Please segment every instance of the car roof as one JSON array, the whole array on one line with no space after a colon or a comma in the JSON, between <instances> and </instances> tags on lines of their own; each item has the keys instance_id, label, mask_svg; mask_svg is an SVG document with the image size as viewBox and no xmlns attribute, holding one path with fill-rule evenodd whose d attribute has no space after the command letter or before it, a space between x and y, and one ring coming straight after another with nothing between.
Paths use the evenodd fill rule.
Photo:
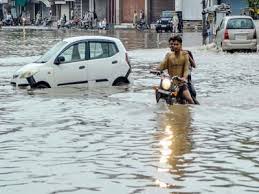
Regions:
<instances>
[{"instance_id":1,"label":"car roof","mask_svg":"<svg viewBox=\"0 0 259 194\"><path fill-rule=\"evenodd\" d=\"M224 17L228 20L229 19L242 18L252 19L253 21L252 17L248 16L241 15L237 16L239 15L235 16L226 16Z\"/></svg>"},{"instance_id":2,"label":"car roof","mask_svg":"<svg viewBox=\"0 0 259 194\"><path fill-rule=\"evenodd\" d=\"M99 40L114 41L118 41L119 39L113 37L103 36L75 36L77 37L73 37L65 38L64 41L69 42L69 43L83 40Z\"/></svg>"}]
</instances>

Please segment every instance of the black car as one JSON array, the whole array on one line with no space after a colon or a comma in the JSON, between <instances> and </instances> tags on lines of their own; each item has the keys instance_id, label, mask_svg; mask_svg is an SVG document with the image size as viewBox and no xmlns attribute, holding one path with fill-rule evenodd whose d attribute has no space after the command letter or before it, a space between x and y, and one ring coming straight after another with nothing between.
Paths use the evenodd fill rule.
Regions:
<instances>
[{"instance_id":1,"label":"black car","mask_svg":"<svg viewBox=\"0 0 259 194\"><path fill-rule=\"evenodd\" d=\"M176 13L177 14L179 22L178 25L178 29L177 31L181 33L182 31L182 12L178 11L162 11L161 17L157 20L156 25L156 30L158 33L163 31L168 32L173 32L173 17Z\"/></svg>"}]
</instances>

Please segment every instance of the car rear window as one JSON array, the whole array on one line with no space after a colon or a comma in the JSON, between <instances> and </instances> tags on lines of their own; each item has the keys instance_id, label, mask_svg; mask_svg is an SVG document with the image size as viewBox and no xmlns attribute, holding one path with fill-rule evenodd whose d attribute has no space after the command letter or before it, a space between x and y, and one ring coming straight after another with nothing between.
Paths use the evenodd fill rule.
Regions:
<instances>
[{"instance_id":1,"label":"car rear window","mask_svg":"<svg viewBox=\"0 0 259 194\"><path fill-rule=\"evenodd\" d=\"M90 59L96 59L112 57L114 55L119 52L117 47L116 47L115 43L109 42L91 42L89 43L90 51Z\"/></svg>"},{"instance_id":2,"label":"car rear window","mask_svg":"<svg viewBox=\"0 0 259 194\"><path fill-rule=\"evenodd\" d=\"M252 20L248 18L237 18L233 19L230 19L227 24L227 29L254 29L254 25Z\"/></svg>"},{"instance_id":3,"label":"car rear window","mask_svg":"<svg viewBox=\"0 0 259 194\"><path fill-rule=\"evenodd\" d=\"M173 17L173 12L171 11L163 11L162 13L162 17Z\"/></svg>"}]
</instances>

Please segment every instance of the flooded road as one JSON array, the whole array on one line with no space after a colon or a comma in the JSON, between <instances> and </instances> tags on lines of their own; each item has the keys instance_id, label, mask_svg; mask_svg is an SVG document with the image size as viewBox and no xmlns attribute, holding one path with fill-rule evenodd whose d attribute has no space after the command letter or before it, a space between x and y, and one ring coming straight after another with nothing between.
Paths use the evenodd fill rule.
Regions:
<instances>
[{"instance_id":1,"label":"flooded road","mask_svg":"<svg viewBox=\"0 0 259 194\"><path fill-rule=\"evenodd\" d=\"M191 50L195 57L198 67L193 73L193 79L201 106L189 106L177 105L170 107L162 103L156 104L152 86L159 83L159 78L149 73L150 67L161 61L167 51L166 47L169 34L136 33L135 31L119 31L110 35L121 38L128 50L133 68L132 76L134 81L130 86L113 88L85 90L76 88L55 90L51 89L32 92L13 89L9 84L11 76L16 69L29 62L33 61L56 41L74 35L83 34L83 32L29 31L25 34L21 31L0 31L0 123L0 193L9 194L23 193L30 194L58 194L63 193L84 194L101 193L105 194L116 193L153 193L158 194L183 193L259 193L259 89L259 76L258 53L239 53L229 54L205 49L197 45L201 42L198 33L184 35L185 47Z\"/></svg>"}]
</instances>

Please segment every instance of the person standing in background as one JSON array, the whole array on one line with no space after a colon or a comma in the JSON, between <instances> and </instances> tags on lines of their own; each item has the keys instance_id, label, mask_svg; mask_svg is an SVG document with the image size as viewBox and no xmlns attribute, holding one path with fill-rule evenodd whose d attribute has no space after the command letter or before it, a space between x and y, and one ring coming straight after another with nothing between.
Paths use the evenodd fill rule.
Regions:
<instances>
[{"instance_id":1,"label":"person standing in background","mask_svg":"<svg viewBox=\"0 0 259 194\"><path fill-rule=\"evenodd\" d=\"M138 15L136 10L135 9L133 16L133 24L135 27L138 21Z\"/></svg>"}]
</instances>

